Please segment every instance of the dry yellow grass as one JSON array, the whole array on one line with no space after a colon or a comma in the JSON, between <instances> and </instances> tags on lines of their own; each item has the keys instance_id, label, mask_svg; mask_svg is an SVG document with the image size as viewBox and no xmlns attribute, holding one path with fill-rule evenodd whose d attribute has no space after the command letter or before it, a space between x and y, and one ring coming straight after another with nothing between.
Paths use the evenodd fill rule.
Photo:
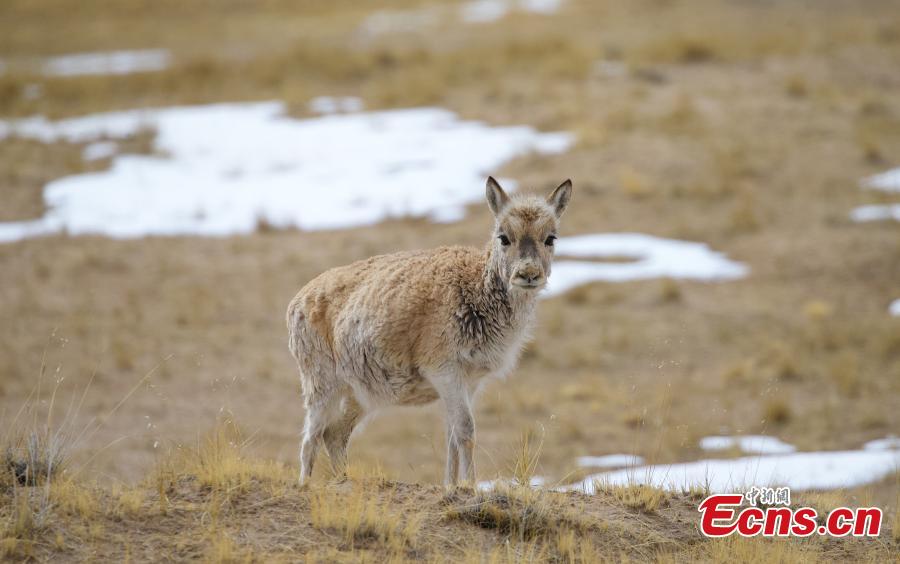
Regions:
<instances>
[{"instance_id":1,"label":"dry yellow grass","mask_svg":"<svg viewBox=\"0 0 900 564\"><path fill-rule=\"evenodd\" d=\"M896 518L887 525L881 543L847 542L840 547L820 539L796 540L741 539L703 540L696 528L698 494L667 493L644 486L602 487L592 496L559 493L513 485L500 485L488 492L400 483L385 479L378 469L352 467L349 479L298 487L292 475L272 471L272 463L254 457L235 443L218 439L235 433L233 424L223 424L195 446L167 454L160 467L171 468L175 477L165 485L166 511L160 511L153 498L159 494L154 477L132 487L105 488L68 479L51 485L49 501L40 499L47 490L39 486L0 489L0 549L5 557L47 560L94 558L106 560L185 559L201 558L211 562L306 561L545 562L591 562L626 558L670 562L714 561L759 562L818 561L828 559L834 550L853 560L881 561L897 549ZM839 492L827 495L810 495L799 502L825 509L851 502L854 495L862 495L860 503L874 503L868 493ZM525 467L536 463L535 451L523 440L518 455ZM219 460L229 471L210 475L204 464L190 461Z\"/></svg>"},{"instance_id":2,"label":"dry yellow grass","mask_svg":"<svg viewBox=\"0 0 900 564\"><path fill-rule=\"evenodd\" d=\"M111 494L115 501L113 509L114 514L124 517L136 517L145 507L145 502L147 498L147 493L143 488L133 487L125 487L118 485L113 487Z\"/></svg>"},{"instance_id":3,"label":"dry yellow grass","mask_svg":"<svg viewBox=\"0 0 900 564\"><path fill-rule=\"evenodd\" d=\"M722 562L726 561L753 564L789 564L796 563L800 564L821 562L825 560L822 554L808 548L801 543L785 543L778 539L749 539L737 537L712 540L702 546L697 547L695 554L696 558L703 561Z\"/></svg>"},{"instance_id":4,"label":"dry yellow grass","mask_svg":"<svg viewBox=\"0 0 900 564\"><path fill-rule=\"evenodd\" d=\"M613 495L613 497L627 507L639 510L646 513L654 513L669 500L665 491L651 486L641 485L627 485L625 486L601 486Z\"/></svg>"},{"instance_id":5,"label":"dry yellow grass","mask_svg":"<svg viewBox=\"0 0 900 564\"><path fill-rule=\"evenodd\" d=\"M352 485L349 492L330 491L326 488L310 495L310 517L312 526L322 531L335 532L348 545L353 546L371 541L383 545L396 556L402 556L405 552L415 551L418 545L418 535L424 515L413 513L404 518L391 510L391 493L386 501L382 502L365 489L372 485L363 482Z\"/></svg>"},{"instance_id":6,"label":"dry yellow grass","mask_svg":"<svg viewBox=\"0 0 900 564\"><path fill-rule=\"evenodd\" d=\"M518 486L510 487L501 485L491 492L480 494L473 500L468 500L463 504L451 501L451 506L446 512L448 519L463 521L486 529L493 530L520 541L531 541L537 538L554 540L568 531L583 532L590 527L590 523L582 519L575 513L569 510L550 494L527 487Z\"/></svg>"}]
</instances>

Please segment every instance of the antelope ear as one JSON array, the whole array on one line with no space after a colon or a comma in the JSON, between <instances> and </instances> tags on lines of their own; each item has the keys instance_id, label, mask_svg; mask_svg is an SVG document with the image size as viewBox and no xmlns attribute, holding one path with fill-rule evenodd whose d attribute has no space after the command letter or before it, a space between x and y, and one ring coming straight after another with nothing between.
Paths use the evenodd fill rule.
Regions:
<instances>
[{"instance_id":1,"label":"antelope ear","mask_svg":"<svg viewBox=\"0 0 900 564\"><path fill-rule=\"evenodd\" d=\"M509 197L496 180L492 177L488 177L486 184L486 198L490 208L494 215L497 216L509 202Z\"/></svg>"},{"instance_id":2,"label":"antelope ear","mask_svg":"<svg viewBox=\"0 0 900 564\"><path fill-rule=\"evenodd\" d=\"M553 209L557 218L561 217L565 211L569 203L573 189L571 180L567 179L561 184L547 197L547 201Z\"/></svg>"}]
</instances>

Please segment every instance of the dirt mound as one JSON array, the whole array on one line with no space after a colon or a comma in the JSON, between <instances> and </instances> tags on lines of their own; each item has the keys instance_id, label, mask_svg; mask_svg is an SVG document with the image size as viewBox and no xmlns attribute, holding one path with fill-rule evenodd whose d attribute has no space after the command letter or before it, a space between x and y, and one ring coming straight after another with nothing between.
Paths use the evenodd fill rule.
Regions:
<instances>
[{"instance_id":1,"label":"dirt mound","mask_svg":"<svg viewBox=\"0 0 900 564\"><path fill-rule=\"evenodd\" d=\"M50 485L24 487L9 483L2 489L0 549L5 557L40 560L146 561L203 559L210 561L422 561L537 561L592 562L610 559L664 560L811 561L833 557L883 560L898 550L887 533L882 543L856 539L808 540L734 539L715 541L704 539L697 530L697 495L666 493L644 487L609 487L592 496L572 492L562 493L502 485L489 492L391 481L371 474L299 488L291 471L280 465L234 458L219 458L217 468L201 455L190 470L166 463L136 487L102 487L61 479Z\"/></svg>"}]
</instances>

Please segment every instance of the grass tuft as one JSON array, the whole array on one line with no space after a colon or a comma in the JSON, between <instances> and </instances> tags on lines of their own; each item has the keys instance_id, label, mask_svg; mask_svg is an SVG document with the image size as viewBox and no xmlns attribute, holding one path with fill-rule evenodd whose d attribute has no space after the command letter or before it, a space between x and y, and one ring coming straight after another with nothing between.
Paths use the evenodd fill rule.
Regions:
<instances>
[{"instance_id":1,"label":"grass tuft","mask_svg":"<svg viewBox=\"0 0 900 564\"><path fill-rule=\"evenodd\" d=\"M32 557L34 547L41 539L44 533L48 528L52 515L52 506L44 489L16 488L8 499L10 504L5 511L0 510L0 556L15 558L27 559Z\"/></svg>"},{"instance_id":2,"label":"grass tuft","mask_svg":"<svg viewBox=\"0 0 900 564\"><path fill-rule=\"evenodd\" d=\"M404 518L389 509L392 502L390 492L386 500L381 500L373 487L367 482L355 482L349 493L340 493L327 488L316 491L310 498L310 516L312 525L319 530L337 532L348 546L357 546L372 543L389 548L392 552L399 553L416 548L421 519L416 515Z\"/></svg>"},{"instance_id":3,"label":"grass tuft","mask_svg":"<svg viewBox=\"0 0 900 564\"><path fill-rule=\"evenodd\" d=\"M625 507L645 513L652 514L669 503L669 494L663 490L652 486L640 484L615 485L600 483L595 483L595 490L599 492L605 492L612 496L615 500Z\"/></svg>"},{"instance_id":4,"label":"grass tuft","mask_svg":"<svg viewBox=\"0 0 900 564\"><path fill-rule=\"evenodd\" d=\"M448 519L470 523L485 529L493 530L521 541L530 541L536 539L551 539L566 531L584 532L590 528L590 524L560 503L553 494L528 487L500 485L495 491L477 495L474 499L448 509L446 515Z\"/></svg>"},{"instance_id":5,"label":"grass tuft","mask_svg":"<svg viewBox=\"0 0 900 564\"><path fill-rule=\"evenodd\" d=\"M534 439L533 432L529 429L522 434L519 442L519 446L517 451L512 470L512 474L516 484L527 486L530 484L536 470L539 461L543 443L534 444Z\"/></svg>"},{"instance_id":6,"label":"grass tuft","mask_svg":"<svg viewBox=\"0 0 900 564\"><path fill-rule=\"evenodd\" d=\"M173 453L171 459L159 469L158 480L164 484L159 487L165 489L165 482L176 476L189 476L195 478L201 487L209 491L230 494L246 491L253 482L260 482L277 489L285 485L292 476L283 465L272 461L266 461L246 456L245 451L250 441L244 439L237 425L229 420L221 423L205 437L199 440L196 448L192 450L178 449Z\"/></svg>"},{"instance_id":7,"label":"grass tuft","mask_svg":"<svg viewBox=\"0 0 900 564\"><path fill-rule=\"evenodd\" d=\"M14 431L5 448L4 462L7 473L11 475L19 486L36 486L49 482L51 478L62 473L69 459L73 438L67 426L61 426L54 430L47 426L40 426L38 430L32 430L25 432Z\"/></svg>"}]
</instances>

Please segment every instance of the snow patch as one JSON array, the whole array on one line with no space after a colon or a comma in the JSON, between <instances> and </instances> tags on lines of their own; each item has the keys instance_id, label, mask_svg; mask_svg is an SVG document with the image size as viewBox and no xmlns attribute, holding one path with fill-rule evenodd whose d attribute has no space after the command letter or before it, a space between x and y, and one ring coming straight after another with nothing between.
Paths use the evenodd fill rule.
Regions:
<instances>
[{"instance_id":1,"label":"snow patch","mask_svg":"<svg viewBox=\"0 0 900 564\"><path fill-rule=\"evenodd\" d=\"M37 140L46 143L50 143L62 140L79 143L88 142L102 138L121 138L130 136L144 129L152 128L159 111L145 110L130 111L99 114L53 122L41 116L16 120L0 120L0 140L13 136Z\"/></svg>"},{"instance_id":2,"label":"snow patch","mask_svg":"<svg viewBox=\"0 0 900 564\"><path fill-rule=\"evenodd\" d=\"M465 217L465 206L452 206L434 210L429 214L429 218L432 222L445 224L454 223L461 220Z\"/></svg>"},{"instance_id":3,"label":"snow patch","mask_svg":"<svg viewBox=\"0 0 900 564\"><path fill-rule=\"evenodd\" d=\"M476 487L477 490L485 492L489 492L501 486L509 486L511 487L518 486L518 481L514 479L498 478L498 479L486 481L481 481L477 482ZM534 476L530 478L530 487L535 488L542 488L546 483L546 478L539 476Z\"/></svg>"},{"instance_id":4,"label":"snow patch","mask_svg":"<svg viewBox=\"0 0 900 564\"><path fill-rule=\"evenodd\" d=\"M577 459L577 464L581 467L615 468L622 467L631 467L643 464L645 460L640 456L625 454L611 454L613 455L591 456L582 456Z\"/></svg>"},{"instance_id":5,"label":"snow patch","mask_svg":"<svg viewBox=\"0 0 900 564\"><path fill-rule=\"evenodd\" d=\"M109 75L121 75L142 72L147 72L164 70L169 66L171 58L170 53L163 49L153 49L149 50L141 50L79 53L48 58L43 65L43 74L50 76Z\"/></svg>"},{"instance_id":6,"label":"snow patch","mask_svg":"<svg viewBox=\"0 0 900 564\"><path fill-rule=\"evenodd\" d=\"M549 15L557 12L562 7L562 0L471 0L461 6L460 16L463 21L471 23L486 23L499 20L515 9L533 13Z\"/></svg>"},{"instance_id":7,"label":"snow patch","mask_svg":"<svg viewBox=\"0 0 900 564\"><path fill-rule=\"evenodd\" d=\"M310 111L323 115L328 115L342 113L354 113L362 111L364 107L363 101L357 97L338 97L320 96L311 100L308 106Z\"/></svg>"},{"instance_id":8,"label":"snow patch","mask_svg":"<svg viewBox=\"0 0 900 564\"><path fill-rule=\"evenodd\" d=\"M504 0L472 0L462 5L460 15L463 21L471 23L484 23L496 21L505 17L510 9L509 3Z\"/></svg>"},{"instance_id":9,"label":"snow patch","mask_svg":"<svg viewBox=\"0 0 900 564\"><path fill-rule=\"evenodd\" d=\"M884 205L868 205L856 207L851 213L851 219L856 222L866 222L891 220L900 221L900 204L888 204Z\"/></svg>"},{"instance_id":10,"label":"snow patch","mask_svg":"<svg viewBox=\"0 0 900 564\"><path fill-rule=\"evenodd\" d=\"M117 143L109 141L99 141L90 144L85 147L82 153L82 158L87 161L99 160L113 156L117 151L118 147Z\"/></svg>"},{"instance_id":11,"label":"snow patch","mask_svg":"<svg viewBox=\"0 0 900 564\"><path fill-rule=\"evenodd\" d=\"M368 16L363 22L359 30L365 35L374 36L391 33L415 33L433 27L441 20L441 11L432 7L409 10L390 10L378 11Z\"/></svg>"},{"instance_id":12,"label":"snow patch","mask_svg":"<svg viewBox=\"0 0 900 564\"><path fill-rule=\"evenodd\" d=\"M900 317L900 299L896 299L889 306L889 313L893 316Z\"/></svg>"},{"instance_id":13,"label":"snow patch","mask_svg":"<svg viewBox=\"0 0 900 564\"><path fill-rule=\"evenodd\" d=\"M795 452L797 447L783 442L779 439L775 437L760 435L747 435L745 436L711 436L705 437L700 440L700 445L701 449L709 451L714 450L726 450L736 447L745 453L766 454L783 454Z\"/></svg>"},{"instance_id":14,"label":"snow patch","mask_svg":"<svg viewBox=\"0 0 900 564\"><path fill-rule=\"evenodd\" d=\"M888 437L867 442L863 448L866 450L895 450L900 449L900 437L892 436L888 436Z\"/></svg>"},{"instance_id":15,"label":"snow patch","mask_svg":"<svg viewBox=\"0 0 900 564\"><path fill-rule=\"evenodd\" d=\"M552 14L558 12L562 5L563 1L561 0L519 0L519 5L522 10L534 13L545 14Z\"/></svg>"},{"instance_id":16,"label":"snow patch","mask_svg":"<svg viewBox=\"0 0 900 564\"><path fill-rule=\"evenodd\" d=\"M891 220L900 221L900 204L886 204L882 205L866 205L855 208L850 215L851 220L858 222L866 222ZM878 190L886 192L900 192L900 168L895 168L882 173L865 178L861 183L863 188Z\"/></svg>"},{"instance_id":17,"label":"snow patch","mask_svg":"<svg viewBox=\"0 0 900 564\"><path fill-rule=\"evenodd\" d=\"M566 133L540 133L529 127L493 127L479 122L462 121L449 110L427 108L335 115L303 120L285 117L282 102L267 102L181 107L99 114L53 122L42 117L0 122L0 139L14 135L50 142L61 139L79 143L128 137L146 127L156 130L155 155L115 155L109 170L65 177L49 183L43 192L48 211L41 220L0 224L0 243L63 231L73 235L92 233L125 239L151 235L189 235L220 236L253 232L261 219L276 227L331 229L371 224L396 216L430 216L445 221L459 218L463 205L483 199L484 177L510 159L529 152L562 153L572 144L573 136Z\"/></svg>"},{"instance_id":18,"label":"snow patch","mask_svg":"<svg viewBox=\"0 0 900 564\"><path fill-rule=\"evenodd\" d=\"M64 225L60 223L59 219L48 216L41 220L33 221L11 222L0 223L0 243L22 240L22 239L46 236L56 234L63 230Z\"/></svg>"},{"instance_id":19,"label":"snow patch","mask_svg":"<svg viewBox=\"0 0 900 564\"><path fill-rule=\"evenodd\" d=\"M889 192L900 192L900 168L895 168L879 174L868 177L863 182L863 187Z\"/></svg>"},{"instance_id":20,"label":"snow patch","mask_svg":"<svg viewBox=\"0 0 900 564\"><path fill-rule=\"evenodd\" d=\"M858 223L870 221L884 221L889 220L900 221L900 204L873 204L873 205L855 207L850 214L850 219ZM872 190L880 190L884 192L900 192L900 167L862 179L861 186Z\"/></svg>"},{"instance_id":21,"label":"snow patch","mask_svg":"<svg viewBox=\"0 0 900 564\"><path fill-rule=\"evenodd\" d=\"M516 10L537 14L548 15L555 13L561 8L564 0L470 0L454 7L430 6L421 9L403 10L389 10L377 11L366 18L360 26L360 32L367 37L390 33L421 33L436 27L443 21L459 21L476 24L496 22Z\"/></svg>"},{"instance_id":22,"label":"snow patch","mask_svg":"<svg viewBox=\"0 0 900 564\"><path fill-rule=\"evenodd\" d=\"M747 275L748 269L745 265L730 260L723 255L713 251L706 244L660 238L640 233L610 233L560 238L556 243L556 254L562 258L554 262L544 297L556 296L574 287L596 281L621 282L664 277L713 281L737 279ZM564 257L599 259L623 256L633 258L635 262L619 263L604 263L570 260Z\"/></svg>"},{"instance_id":23,"label":"snow patch","mask_svg":"<svg viewBox=\"0 0 900 564\"><path fill-rule=\"evenodd\" d=\"M573 490L593 494L598 485L624 485L645 484L676 491L688 490L692 487L705 487L716 493L736 492L751 486L786 486L799 490L827 490L853 487L877 481L900 469L900 441L895 436L885 439L868 442L862 450L791 453L751 456L725 460L710 459L674 464L648 465L590 475L580 482L559 488L564 491Z\"/></svg>"},{"instance_id":24,"label":"snow patch","mask_svg":"<svg viewBox=\"0 0 900 564\"><path fill-rule=\"evenodd\" d=\"M900 221L900 204L885 204L881 205L866 205L855 208L850 215L851 219L856 222L866 222L891 220ZM862 181L862 187L889 192L900 192L900 168L895 168L882 173L868 177ZM900 298L892 302L888 308L889 315L900 317Z\"/></svg>"}]
</instances>

